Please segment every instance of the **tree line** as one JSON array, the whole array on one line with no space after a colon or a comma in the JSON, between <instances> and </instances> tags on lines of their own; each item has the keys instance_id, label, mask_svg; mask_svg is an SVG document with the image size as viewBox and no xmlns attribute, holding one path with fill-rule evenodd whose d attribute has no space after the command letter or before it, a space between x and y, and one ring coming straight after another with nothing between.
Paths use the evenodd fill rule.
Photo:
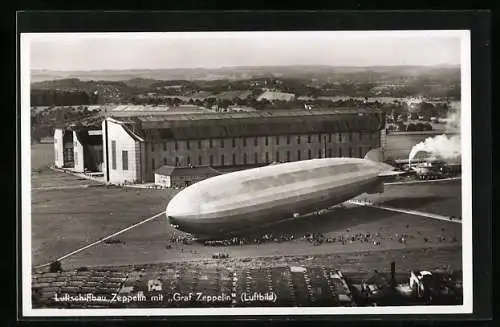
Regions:
<instances>
[{"instance_id":1,"label":"tree line","mask_svg":"<svg viewBox=\"0 0 500 327\"><path fill-rule=\"evenodd\" d=\"M390 131L405 131L409 132L416 131L432 131L433 129L432 125L429 123L421 123L421 122L414 124L415 123L406 124L403 122L399 122L396 124L391 124L387 126L387 130Z\"/></svg>"},{"instance_id":2,"label":"tree line","mask_svg":"<svg viewBox=\"0 0 500 327\"><path fill-rule=\"evenodd\" d=\"M31 115L31 139L38 142L44 137L52 137L54 133L54 129L67 127L68 125L80 123L84 119L97 115L98 111L90 111L84 106L77 107L54 107Z\"/></svg>"},{"instance_id":3,"label":"tree line","mask_svg":"<svg viewBox=\"0 0 500 327\"><path fill-rule=\"evenodd\" d=\"M97 104L99 99L98 95L92 92L89 92L77 90L51 90L31 89L31 106L50 106L54 105L59 106L84 105L90 105Z\"/></svg>"}]
</instances>

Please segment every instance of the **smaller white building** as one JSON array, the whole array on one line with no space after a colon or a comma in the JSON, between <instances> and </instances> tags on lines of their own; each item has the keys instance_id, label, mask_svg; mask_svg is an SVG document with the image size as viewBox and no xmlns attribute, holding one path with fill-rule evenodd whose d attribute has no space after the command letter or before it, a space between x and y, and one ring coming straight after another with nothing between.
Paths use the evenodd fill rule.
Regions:
<instances>
[{"instance_id":1,"label":"smaller white building","mask_svg":"<svg viewBox=\"0 0 500 327\"><path fill-rule=\"evenodd\" d=\"M207 166L193 167L178 167L166 165L161 167L155 171L155 184L164 187L186 187L202 180L215 176L220 175L220 172L212 168Z\"/></svg>"}]
</instances>

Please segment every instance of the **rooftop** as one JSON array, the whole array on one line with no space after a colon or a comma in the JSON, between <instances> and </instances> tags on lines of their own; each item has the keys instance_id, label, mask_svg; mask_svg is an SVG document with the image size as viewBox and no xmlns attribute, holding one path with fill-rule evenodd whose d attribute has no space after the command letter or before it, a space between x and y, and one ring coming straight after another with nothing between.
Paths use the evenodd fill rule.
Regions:
<instances>
[{"instance_id":1,"label":"rooftop","mask_svg":"<svg viewBox=\"0 0 500 327\"><path fill-rule=\"evenodd\" d=\"M104 118L104 115L101 113L97 113L99 114L94 115L81 119L76 123L68 124L65 127L65 129L74 130L80 130L84 129L89 130L99 130L101 129L101 125Z\"/></svg>"},{"instance_id":2,"label":"rooftop","mask_svg":"<svg viewBox=\"0 0 500 327\"><path fill-rule=\"evenodd\" d=\"M156 169L155 173L167 176L189 176L212 175L218 175L221 173L216 170L208 166L181 167L171 166L166 165Z\"/></svg>"},{"instance_id":3,"label":"rooftop","mask_svg":"<svg viewBox=\"0 0 500 327\"><path fill-rule=\"evenodd\" d=\"M205 113L199 114L153 115L113 117L124 123L134 125L134 129L145 139L195 139L277 135L321 133L332 133L356 131L373 132L379 130L383 124L383 120L375 113L370 114L362 113L357 110L324 110L320 111L290 110L281 110L269 112L262 111L250 112Z\"/></svg>"},{"instance_id":4,"label":"rooftop","mask_svg":"<svg viewBox=\"0 0 500 327\"><path fill-rule=\"evenodd\" d=\"M120 120L126 120L127 117L132 117L143 122L163 122L168 123L178 121L199 121L216 120L237 119L260 118L277 118L300 117L312 117L348 115L352 116L356 116L370 113L370 110L346 108L340 108L336 109L330 109L310 110L298 109L263 111L262 110L247 112L216 112L208 110L202 110L194 112L173 111L163 110L162 115L155 115L146 110L142 110L137 114L131 113L131 110L127 111L112 111L108 112L110 117L120 117ZM173 116L168 113L179 113Z\"/></svg>"},{"instance_id":5,"label":"rooftop","mask_svg":"<svg viewBox=\"0 0 500 327\"><path fill-rule=\"evenodd\" d=\"M211 111L205 108L194 105L182 105L169 107L164 105L119 105L112 108L108 109L107 113L111 116L120 117L134 116L151 115L160 115L183 114L193 114L211 112Z\"/></svg>"}]
</instances>

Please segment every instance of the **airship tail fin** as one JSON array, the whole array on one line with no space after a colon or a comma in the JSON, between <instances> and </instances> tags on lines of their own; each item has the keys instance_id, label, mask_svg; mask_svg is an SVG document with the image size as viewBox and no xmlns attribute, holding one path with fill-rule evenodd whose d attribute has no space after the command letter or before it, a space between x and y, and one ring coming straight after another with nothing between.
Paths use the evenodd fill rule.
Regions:
<instances>
[{"instance_id":1,"label":"airship tail fin","mask_svg":"<svg viewBox=\"0 0 500 327\"><path fill-rule=\"evenodd\" d=\"M364 158L365 159L366 159L377 162L383 162L383 152L381 148L375 148L377 149L373 149L367 152Z\"/></svg>"}]
</instances>

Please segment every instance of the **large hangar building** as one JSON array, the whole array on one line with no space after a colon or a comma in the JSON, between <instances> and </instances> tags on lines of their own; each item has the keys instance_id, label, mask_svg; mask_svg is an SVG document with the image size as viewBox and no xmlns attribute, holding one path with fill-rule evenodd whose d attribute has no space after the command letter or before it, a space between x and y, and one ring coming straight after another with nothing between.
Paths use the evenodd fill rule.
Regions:
<instances>
[{"instance_id":1,"label":"large hangar building","mask_svg":"<svg viewBox=\"0 0 500 327\"><path fill-rule=\"evenodd\" d=\"M186 168L193 167L212 167L216 169L259 166L276 162L284 162L326 157L362 157L371 149L383 146L385 135L385 118L378 113L347 109L309 111L305 110L288 110L218 113L205 111L185 110L148 112L129 110L111 110L102 123L103 159L102 169L106 181L112 183L147 183L155 181L155 172L162 166Z\"/></svg>"},{"instance_id":2,"label":"large hangar building","mask_svg":"<svg viewBox=\"0 0 500 327\"><path fill-rule=\"evenodd\" d=\"M55 129L54 136L54 166L58 168L66 168L78 172L90 171L93 172L98 172L102 171L103 157L102 129L95 128L61 128Z\"/></svg>"}]
</instances>

